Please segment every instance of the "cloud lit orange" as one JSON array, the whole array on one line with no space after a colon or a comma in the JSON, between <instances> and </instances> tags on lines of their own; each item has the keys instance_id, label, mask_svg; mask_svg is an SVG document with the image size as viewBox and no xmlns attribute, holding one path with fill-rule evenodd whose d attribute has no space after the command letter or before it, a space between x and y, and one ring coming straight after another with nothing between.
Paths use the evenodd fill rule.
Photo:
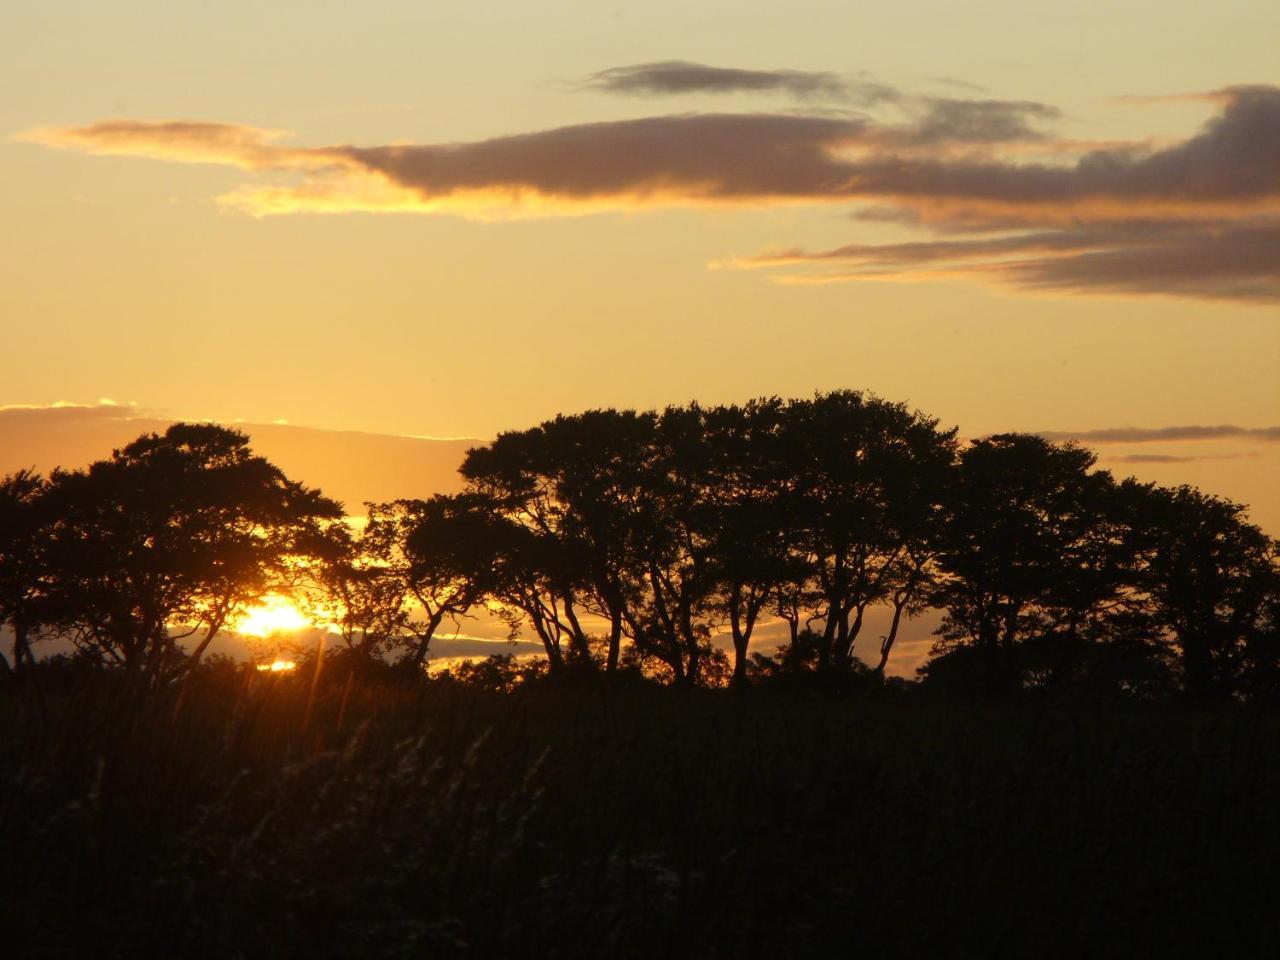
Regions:
<instances>
[{"instance_id":1,"label":"cloud lit orange","mask_svg":"<svg viewBox=\"0 0 1280 960\"><path fill-rule=\"evenodd\" d=\"M182 162L226 164L257 173L285 173L286 182L249 182L221 198L221 203L254 215L363 212L447 213L477 218L554 215L663 206L810 204L871 204L922 229L985 235L974 239L767 253L733 262L738 266L854 265L860 269L784 276L788 283L825 283L864 279L965 278L1031 290L1086 293L1159 294L1260 303L1280 301L1280 87L1239 85L1208 96L1220 111L1197 135L1150 150L1129 145L1092 150L1074 159L1045 130L1061 113L1038 101L908 97L888 87L861 101L888 103L899 115L886 121L851 112L677 114L574 125L471 142L374 146L293 147L280 145L284 132L224 123L119 120L30 131L20 139L63 149ZM596 74L595 83L618 92L662 94L710 84L713 91L760 83L790 93L844 89L828 76L737 71L663 62ZM1043 142L1052 161L1021 159Z\"/></svg>"}]
</instances>

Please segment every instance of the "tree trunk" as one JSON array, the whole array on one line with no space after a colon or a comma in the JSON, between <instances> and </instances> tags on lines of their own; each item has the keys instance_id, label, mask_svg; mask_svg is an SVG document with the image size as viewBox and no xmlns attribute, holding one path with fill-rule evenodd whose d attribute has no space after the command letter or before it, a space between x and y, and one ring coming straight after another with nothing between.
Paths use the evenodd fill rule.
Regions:
<instances>
[{"instance_id":1,"label":"tree trunk","mask_svg":"<svg viewBox=\"0 0 1280 960\"><path fill-rule=\"evenodd\" d=\"M571 592L566 594L564 601L565 615L571 627L570 642L570 651L575 668L585 669L593 667L587 637L581 625L574 609L574 600Z\"/></svg>"},{"instance_id":2,"label":"tree trunk","mask_svg":"<svg viewBox=\"0 0 1280 960\"><path fill-rule=\"evenodd\" d=\"M429 650L429 646L435 632L443 618L444 613L441 609L428 618L426 629L423 633L417 636L417 642L413 655L413 664L420 669L426 661Z\"/></svg>"},{"instance_id":3,"label":"tree trunk","mask_svg":"<svg viewBox=\"0 0 1280 960\"><path fill-rule=\"evenodd\" d=\"M219 632L225 620L229 607L223 606L211 622L203 639L189 657L187 662L179 672L183 674L190 674L198 664L203 654Z\"/></svg>"},{"instance_id":4,"label":"tree trunk","mask_svg":"<svg viewBox=\"0 0 1280 960\"><path fill-rule=\"evenodd\" d=\"M883 677L885 672L890 653L894 645L906 603L895 599L894 604L894 612L889 631L882 640L880 648L880 659L874 670L875 675Z\"/></svg>"},{"instance_id":5,"label":"tree trunk","mask_svg":"<svg viewBox=\"0 0 1280 960\"><path fill-rule=\"evenodd\" d=\"M745 686L747 673L747 653L749 638L742 629L742 619L740 611L740 600L739 591L735 586L730 607L730 619L734 652L734 667L731 684L736 687Z\"/></svg>"},{"instance_id":6,"label":"tree trunk","mask_svg":"<svg viewBox=\"0 0 1280 960\"><path fill-rule=\"evenodd\" d=\"M610 631L606 670L610 673L617 672L620 656L620 644L622 632L622 617L620 611L614 610L611 615Z\"/></svg>"},{"instance_id":7,"label":"tree trunk","mask_svg":"<svg viewBox=\"0 0 1280 960\"><path fill-rule=\"evenodd\" d=\"M24 664L29 664L33 662L28 639L28 626L22 619L16 619L11 622L14 633L13 650L13 673L20 674L24 669Z\"/></svg>"},{"instance_id":8,"label":"tree trunk","mask_svg":"<svg viewBox=\"0 0 1280 960\"><path fill-rule=\"evenodd\" d=\"M855 613L853 623L849 623L848 614L852 611L845 610L841 617L835 652L833 659L835 668L841 672L846 672L851 665L854 645L863 623L866 603L859 603L854 608Z\"/></svg>"}]
</instances>

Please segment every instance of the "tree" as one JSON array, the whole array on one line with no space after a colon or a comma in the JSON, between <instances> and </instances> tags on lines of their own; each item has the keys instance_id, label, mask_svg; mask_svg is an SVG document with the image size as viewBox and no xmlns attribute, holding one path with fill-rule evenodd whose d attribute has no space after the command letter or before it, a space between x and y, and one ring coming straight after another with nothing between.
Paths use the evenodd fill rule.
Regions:
<instances>
[{"instance_id":1,"label":"tree","mask_svg":"<svg viewBox=\"0 0 1280 960\"><path fill-rule=\"evenodd\" d=\"M938 561L941 573L932 600L945 611L937 652L945 653L959 646L974 646L987 674L1012 665L1014 649L1027 641L1049 638L1066 643L1098 638L1112 617L1133 600L1128 587L1133 552L1117 514L1113 480L1105 471L1090 472L1097 458L1088 451L1071 444L1056 445L1034 435L1003 434L975 441L961 453L942 531Z\"/></svg>"},{"instance_id":2,"label":"tree","mask_svg":"<svg viewBox=\"0 0 1280 960\"><path fill-rule=\"evenodd\" d=\"M647 456L643 458L632 521L634 562L628 573L628 593L634 598L626 613L629 631L640 655L663 663L677 685L696 685L701 677L703 664L711 652L710 640L718 612L712 600L721 578L715 558L716 525L715 506L707 495L713 453L706 440L704 412L696 405L668 408L656 419L654 438Z\"/></svg>"},{"instance_id":3,"label":"tree","mask_svg":"<svg viewBox=\"0 0 1280 960\"><path fill-rule=\"evenodd\" d=\"M939 429L938 421L906 407L854 391L839 391L788 404L785 414L786 455L795 478L787 509L794 532L793 553L802 574L794 588L781 593L780 602L796 636L802 617L807 626L821 622L818 669L843 673L851 667L854 647L870 605L889 602L895 606L894 626L881 643L881 671L890 654L902 616L919 609L931 578L932 545L954 456L956 431Z\"/></svg>"},{"instance_id":4,"label":"tree","mask_svg":"<svg viewBox=\"0 0 1280 960\"><path fill-rule=\"evenodd\" d=\"M785 406L777 399L761 399L743 405L712 408L705 413L706 444L710 447L704 489L712 574L718 585L712 602L719 608L719 619L728 622L734 649L733 682L737 686L747 682L748 650L755 627L782 590L804 572L793 551L790 507L794 492L795 472L785 455Z\"/></svg>"},{"instance_id":5,"label":"tree","mask_svg":"<svg viewBox=\"0 0 1280 960\"><path fill-rule=\"evenodd\" d=\"M45 592L45 534L48 521L46 481L31 470L21 470L0 480L0 626L8 625L13 633L13 664L0 653L0 666L6 671L20 672L32 661L31 640L43 617L41 609Z\"/></svg>"},{"instance_id":6,"label":"tree","mask_svg":"<svg viewBox=\"0 0 1280 960\"><path fill-rule=\"evenodd\" d=\"M334 549L310 570L301 592L313 621L335 632L350 655L350 661L358 671L365 669L398 645L407 629L410 617L408 590L399 574L388 562L383 561L369 535L371 516L359 538L344 530L334 538Z\"/></svg>"},{"instance_id":7,"label":"tree","mask_svg":"<svg viewBox=\"0 0 1280 960\"><path fill-rule=\"evenodd\" d=\"M656 415L631 411L595 410L572 416L559 416L528 430L504 433L488 446L470 450L461 469L470 490L487 498L509 521L546 540L537 555L577 570L574 578L557 577L564 593L559 599L580 664L590 665L589 634L574 627L578 609L607 623L605 669L611 672L618 669L622 637L633 617L637 545L635 521L647 463L653 452Z\"/></svg>"},{"instance_id":8,"label":"tree","mask_svg":"<svg viewBox=\"0 0 1280 960\"><path fill-rule=\"evenodd\" d=\"M159 682L194 665L229 619L273 590L287 590L302 568L329 555L335 525L341 525L341 506L317 492L287 479L277 467L250 452L246 435L216 425L178 423L161 435L148 434L83 470L53 472L47 497L54 519L48 536L49 605L58 626L83 648L130 673ZM198 636L194 650L184 657L180 641Z\"/></svg>"},{"instance_id":9,"label":"tree","mask_svg":"<svg viewBox=\"0 0 1280 960\"><path fill-rule=\"evenodd\" d=\"M551 674L561 675L567 663L584 655L587 639L575 609L574 598L582 574L572 555L552 535L526 525L509 515L502 503L483 493L465 492L456 496L439 498L438 508L419 522L408 539L407 548L411 561L421 569L432 568L435 577L465 579L478 596L496 603L496 612L508 622L514 638L522 623L530 625L543 644Z\"/></svg>"},{"instance_id":10,"label":"tree","mask_svg":"<svg viewBox=\"0 0 1280 960\"><path fill-rule=\"evenodd\" d=\"M1145 594L1147 612L1156 628L1174 644L1181 663L1185 690L1192 699L1222 699L1249 688L1261 673L1271 671L1280 650L1275 649L1275 606L1280 580L1280 552L1275 541L1246 519L1244 506L1185 486L1166 488L1129 479L1121 487L1128 512L1129 536L1140 556L1135 586Z\"/></svg>"},{"instance_id":11,"label":"tree","mask_svg":"<svg viewBox=\"0 0 1280 960\"><path fill-rule=\"evenodd\" d=\"M369 504L367 522L358 544L358 595L365 599L356 609L366 608L385 635L387 647L401 649L418 668L426 662L431 642L444 620L456 621L481 601L490 577L485 558L476 554L476 544L467 539L466 518L458 520L459 500L441 495L425 500L402 500L381 504Z\"/></svg>"}]
</instances>

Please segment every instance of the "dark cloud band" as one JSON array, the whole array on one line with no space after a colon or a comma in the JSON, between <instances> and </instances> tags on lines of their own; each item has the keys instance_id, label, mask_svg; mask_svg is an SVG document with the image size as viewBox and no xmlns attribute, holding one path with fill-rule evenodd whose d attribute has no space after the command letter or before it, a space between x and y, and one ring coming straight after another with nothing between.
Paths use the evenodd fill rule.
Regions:
<instances>
[{"instance_id":1,"label":"dark cloud band","mask_svg":"<svg viewBox=\"0 0 1280 960\"><path fill-rule=\"evenodd\" d=\"M694 94L779 93L801 100L828 100L869 105L898 99L902 95L893 87L863 78L846 78L834 73L792 70L758 70L716 67L689 61L672 60L613 67L590 75L583 83L584 87L610 93L645 96Z\"/></svg>"}]
</instances>

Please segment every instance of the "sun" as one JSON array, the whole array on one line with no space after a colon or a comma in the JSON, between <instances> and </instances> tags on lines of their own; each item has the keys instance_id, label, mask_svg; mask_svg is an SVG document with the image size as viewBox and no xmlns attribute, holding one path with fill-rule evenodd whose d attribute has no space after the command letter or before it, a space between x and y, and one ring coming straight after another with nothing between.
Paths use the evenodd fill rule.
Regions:
<instances>
[{"instance_id":1,"label":"sun","mask_svg":"<svg viewBox=\"0 0 1280 960\"><path fill-rule=\"evenodd\" d=\"M271 594L263 598L262 602L248 609L238 618L235 629L238 634L262 638L278 634L297 633L311 626L311 622L294 604L289 598L276 594Z\"/></svg>"}]
</instances>

